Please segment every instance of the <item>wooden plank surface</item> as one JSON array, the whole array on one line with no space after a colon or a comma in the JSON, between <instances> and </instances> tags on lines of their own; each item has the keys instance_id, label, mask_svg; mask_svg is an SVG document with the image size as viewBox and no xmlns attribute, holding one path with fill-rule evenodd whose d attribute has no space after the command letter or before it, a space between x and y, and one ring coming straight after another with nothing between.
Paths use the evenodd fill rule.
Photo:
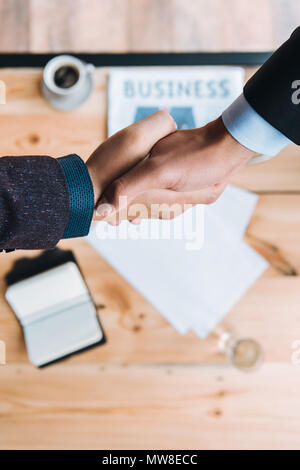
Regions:
<instances>
[{"instance_id":1,"label":"wooden plank surface","mask_svg":"<svg viewBox=\"0 0 300 470\"><path fill-rule=\"evenodd\" d=\"M0 0L0 27L1 31L0 48L0 52L24 52L30 50L30 4L28 0Z\"/></svg>"},{"instance_id":2,"label":"wooden plank surface","mask_svg":"<svg viewBox=\"0 0 300 470\"><path fill-rule=\"evenodd\" d=\"M25 51L38 52L59 52L63 51L86 52L169 51L222 51L242 50L253 51L271 50L279 46L291 33L300 22L300 3L296 0L253 0L249 1L231 0L136 0L0 0L0 24L1 28L0 51L5 52Z\"/></svg>"},{"instance_id":3,"label":"wooden plank surface","mask_svg":"<svg viewBox=\"0 0 300 470\"><path fill-rule=\"evenodd\" d=\"M268 364L255 374L244 374L241 381L241 374L229 367L203 366L144 366L138 365L122 366L91 364L67 364L39 371L27 365L17 365L3 368L2 399L0 404L1 422L1 445L6 448L32 448L36 449L51 448L124 449L178 449L280 449L299 448L299 397L300 375L288 364Z\"/></svg>"},{"instance_id":4,"label":"wooden plank surface","mask_svg":"<svg viewBox=\"0 0 300 470\"><path fill-rule=\"evenodd\" d=\"M233 309L223 323L223 328L232 327L241 335L255 338L263 345L265 362L261 370L249 375L234 370L218 351L216 334L202 342L191 333L181 337L143 298L82 240L62 241L60 247L73 249L98 308L98 312L108 337L108 343L43 370L37 370L28 363L21 328L4 299L4 275L18 257L37 254L20 252L1 256L0 275L0 338L7 344L7 366L0 366L0 448L213 448L299 448L300 409L298 405L299 385L299 369L291 364L292 343L300 338L300 157L298 147L291 145L272 161L248 167L234 179L235 183L261 193L260 198L245 239L270 262L270 267ZM7 83L7 104L0 107L0 154L48 154L56 156L75 151L86 158L98 142L106 137L106 92L107 70L99 68L96 73L96 86L92 97L82 108L71 113L60 113L49 107L40 94L41 70L0 70L0 78Z\"/></svg>"}]
</instances>

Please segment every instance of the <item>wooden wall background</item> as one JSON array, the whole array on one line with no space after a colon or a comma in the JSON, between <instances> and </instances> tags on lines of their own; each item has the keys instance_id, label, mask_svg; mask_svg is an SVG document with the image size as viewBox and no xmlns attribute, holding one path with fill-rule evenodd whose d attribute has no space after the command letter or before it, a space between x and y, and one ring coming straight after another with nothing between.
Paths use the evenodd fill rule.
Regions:
<instances>
[{"instance_id":1,"label":"wooden wall background","mask_svg":"<svg viewBox=\"0 0 300 470\"><path fill-rule=\"evenodd\" d=\"M293 29L300 23L300 3L296 0L0 0L0 51L58 52L63 51L117 52L138 51L190 51L271 50L285 40Z\"/></svg>"},{"instance_id":2,"label":"wooden wall background","mask_svg":"<svg viewBox=\"0 0 300 470\"><path fill-rule=\"evenodd\" d=\"M248 167L235 177L234 183L257 192L261 196L247 232L247 240L270 261L270 268L235 306L226 319L240 334L255 338L264 346L265 364L255 374L243 374L233 369L218 351L214 334L202 342L191 333L181 337L143 298L82 240L63 241L60 247L73 249L92 293L109 340L107 344L43 370L38 370L29 364L20 326L5 301L4 275L23 252L0 256L0 338L7 344L7 366L0 366L0 449L80 448L109 449L159 448L232 449L300 448L300 368L291 364L292 344L300 335L300 148L290 144L277 158L265 163ZM300 1L295 0L0 0L0 52L121 51L175 51L270 50L280 44L300 22ZM106 82L108 70L97 69L95 90L89 101L77 111L65 114L53 110L42 97L40 91L41 69L0 69L0 78L7 83L7 104L0 107L0 154L50 154L56 156L76 151L85 158L105 136L106 114Z\"/></svg>"}]
</instances>

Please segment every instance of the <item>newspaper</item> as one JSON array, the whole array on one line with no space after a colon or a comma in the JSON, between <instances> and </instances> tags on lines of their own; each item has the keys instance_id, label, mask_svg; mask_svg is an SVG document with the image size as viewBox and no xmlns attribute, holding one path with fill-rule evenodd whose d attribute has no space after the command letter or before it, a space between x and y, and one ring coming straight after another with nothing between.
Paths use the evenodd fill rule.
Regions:
<instances>
[{"instance_id":1,"label":"newspaper","mask_svg":"<svg viewBox=\"0 0 300 470\"><path fill-rule=\"evenodd\" d=\"M225 108L231 104L239 95L242 91L245 75L244 69L237 67L210 67L164 68L151 67L147 68L117 68L112 70L109 75L108 94L108 134L111 135L121 129L161 109L167 109L175 120L179 129L189 129L202 126L219 116Z\"/></svg>"}]
</instances>

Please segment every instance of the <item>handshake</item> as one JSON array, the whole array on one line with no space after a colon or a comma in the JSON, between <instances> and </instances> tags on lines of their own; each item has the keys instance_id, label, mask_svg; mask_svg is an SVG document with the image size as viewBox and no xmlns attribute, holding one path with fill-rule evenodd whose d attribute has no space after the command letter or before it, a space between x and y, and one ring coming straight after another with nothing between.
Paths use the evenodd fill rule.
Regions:
<instances>
[{"instance_id":1,"label":"handshake","mask_svg":"<svg viewBox=\"0 0 300 470\"><path fill-rule=\"evenodd\" d=\"M199 129L185 130L178 131L173 118L165 111L159 111L141 121L137 122L113 135L98 147L87 161L87 166L93 184L95 197L95 220L104 220L113 225L117 225L125 218L137 225L144 218L158 218L169 219L177 216L193 205L200 204L208 204L215 201L223 191L231 175L245 165L256 154L236 141L225 128L221 117Z\"/></svg>"}]
</instances>

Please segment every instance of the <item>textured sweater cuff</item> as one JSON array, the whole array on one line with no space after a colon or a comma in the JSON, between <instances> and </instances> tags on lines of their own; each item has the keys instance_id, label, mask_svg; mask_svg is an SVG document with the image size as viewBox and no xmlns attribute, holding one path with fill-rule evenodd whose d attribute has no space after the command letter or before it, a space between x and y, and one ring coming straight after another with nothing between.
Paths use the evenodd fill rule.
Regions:
<instances>
[{"instance_id":1,"label":"textured sweater cuff","mask_svg":"<svg viewBox=\"0 0 300 470\"><path fill-rule=\"evenodd\" d=\"M89 232L94 210L94 192L90 176L86 166L82 159L77 154L72 154L57 159L63 170L68 188L70 205L70 213L68 222L63 235L63 239L86 236Z\"/></svg>"}]
</instances>

